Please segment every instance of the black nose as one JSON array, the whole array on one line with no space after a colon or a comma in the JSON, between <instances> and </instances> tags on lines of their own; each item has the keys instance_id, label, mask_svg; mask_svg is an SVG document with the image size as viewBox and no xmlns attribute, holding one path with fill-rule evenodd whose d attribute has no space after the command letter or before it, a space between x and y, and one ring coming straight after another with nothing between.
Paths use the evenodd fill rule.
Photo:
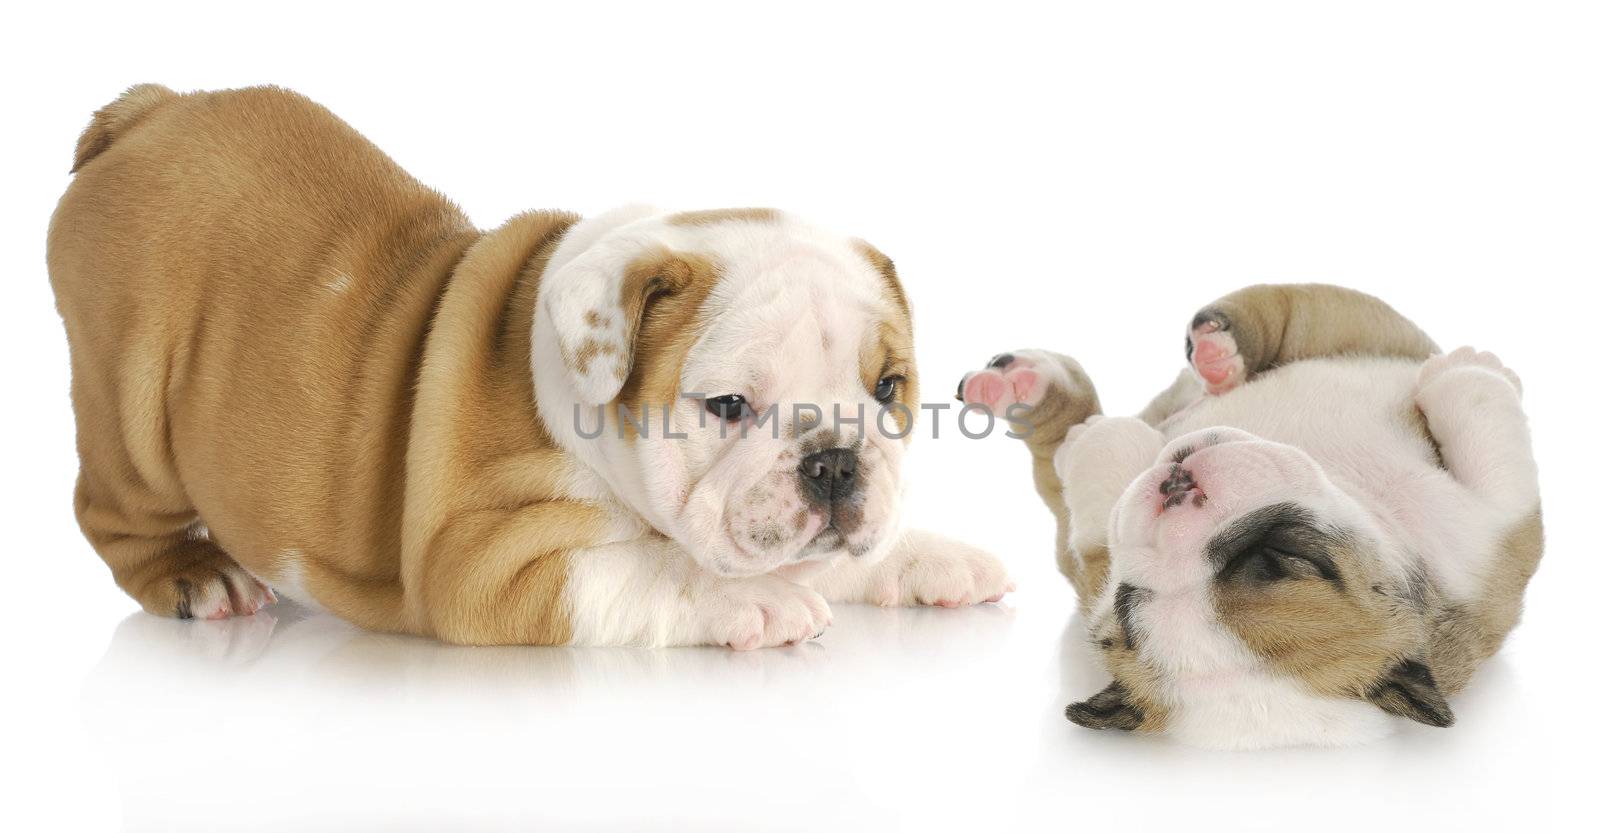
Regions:
<instances>
[{"instance_id":1,"label":"black nose","mask_svg":"<svg viewBox=\"0 0 1600 833\"><path fill-rule=\"evenodd\" d=\"M1189 491L1195 487L1195 482L1192 473L1175 462L1171 467L1168 477L1159 486L1160 493L1165 496Z\"/></svg>"},{"instance_id":2,"label":"black nose","mask_svg":"<svg viewBox=\"0 0 1600 833\"><path fill-rule=\"evenodd\" d=\"M825 504L840 500L850 495L855 486L857 457L854 451L846 448L832 448L809 455L801 461L799 468L808 497L815 502Z\"/></svg>"}]
</instances>

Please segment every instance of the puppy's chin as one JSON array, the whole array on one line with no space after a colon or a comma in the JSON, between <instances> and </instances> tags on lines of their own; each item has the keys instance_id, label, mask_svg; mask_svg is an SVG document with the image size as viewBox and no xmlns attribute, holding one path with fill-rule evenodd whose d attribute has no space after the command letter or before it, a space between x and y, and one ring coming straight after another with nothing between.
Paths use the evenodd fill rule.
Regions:
<instances>
[{"instance_id":1,"label":"puppy's chin","mask_svg":"<svg viewBox=\"0 0 1600 833\"><path fill-rule=\"evenodd\" d=\"M742 547L733 536L723 533L717 540L690 550L693 557L707 570L718 575L733 578L753 576L771 572L788 561L781 552L751 552Z\"/></svg>"},{"instance_id":2,"label":"puppy's chin","mask_svg":"<svg viewBox=\"0 0 1600 833\"><path fill-rule=\"evenodd\" d=\"M703 568L718 575L734 578L770 573L783 566L811 560L807 549L811 544L799 542L814 540L816 530L808 530L806 536L796 536L776 542L771 548L757 549L724 525L720 525L716 532L693 543L685 542L686 548Z\"/></svg>"},{"instance_id":3,"label":"puppy's chin","mask_svg":"<svg viewBox=\"0 0 1600 833\"><path fill-rule=\"evenodd\" d=\"M812 533L808 541L796 547L793 540L771 550L753 552L746 549L731 535L723 536L726 549L720 552L708 552L709 558L700 559L705 567L718 574L730 577L742 577L781 571L790 568L824 564L838 557L848 557L850 550L844 535L833 528Z\"/></svg>"},{"instance_id":4,"label":"puppy's chin","mask_svg":"<svg viewBox=\"0 0 1600 833\"><path fill-rule=\"evenodd\" d=\"M880 560L888 550L898 526L891 517L857 529L847 534L836 528L813 523L799 535L768 550L752 550L741 544L737 537L725 531L710 540L689 548L695 560L712 573L733 578L797 570L804 572L845 558L867 567Z\"/></svg>"}]
</instances>

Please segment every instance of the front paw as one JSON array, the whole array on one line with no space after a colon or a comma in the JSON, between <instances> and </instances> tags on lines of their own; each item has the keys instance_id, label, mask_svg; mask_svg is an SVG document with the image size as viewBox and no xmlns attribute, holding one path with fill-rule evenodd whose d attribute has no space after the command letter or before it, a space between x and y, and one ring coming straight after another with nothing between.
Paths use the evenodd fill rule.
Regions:
<instances>
[{"instance_id":1,"label":"front paw","mask_svg":"<svg viewBox=\"0 0 1600 833\"><path fill-rule=\"evenodd\" d=\"M970 405L986 407L996 414L1003 414L1013 405L1031 407L1038 404L1051 389L1050 379L1042 357L1028 354L1032 351L1003 352L988 361L983 369L965 374L957 386L956 399Z\"/></svg>"},{"instance_id":2,"label":"front paw","mask_svg":"<svg viewBox=\"0 0 1600 833\"><path fill-rule=\"evenodd\" d=\"M1442 380L1452 377L1464 379L1497 377L1510 385L1520 398L1522 391L1522 384L1518 375L1504 365L1496 355L1490 352L1478 351L1471 347L1461 347L1447 354L1434 355L1423 362L1418 373L1417 390L1421 391Z\"/></svg>"},{"instance_id":3,"label":"front paw","mask_svg":"<svg viewBox=\"0 0 1600 833\"><path fill-rule=\"evenodd\" d=\"M718 579L696 604L704 618L707 644L724 645L740 651L802 642L819 636L832 621L831 609L822 596L810 589L771 574L739 579Z\"/></svg>"},{"instance_id":4,"label":"front paw","mask_svg":"<svg viewBox=\"0 0 1600 833\"><path fill-rule=\"evenodd\" d=\"M914 549L907 553L897 573L889 576L875 589L873 601L882 606L935 605L945 607L957 607L997 601L1016 588L1001 561L989 553L953 539L923 533L919 535Z\"/></svg>"},{"instance_id":5,"label":"front paw","mask_svg":"<svg viewBox=\"0 0 1600 833\"><path fill-rule=\"evenodd\" d=\"M1014 435L1035 443L1055 444L1069 429L1100 410L1094 386L1080 365L1070 357L1041 350L1019 350L994 356L982 369L965 374L957 386L956 399L971 407L987 408L991 413L1011 421Z\"/></svg>"}]
</instances>

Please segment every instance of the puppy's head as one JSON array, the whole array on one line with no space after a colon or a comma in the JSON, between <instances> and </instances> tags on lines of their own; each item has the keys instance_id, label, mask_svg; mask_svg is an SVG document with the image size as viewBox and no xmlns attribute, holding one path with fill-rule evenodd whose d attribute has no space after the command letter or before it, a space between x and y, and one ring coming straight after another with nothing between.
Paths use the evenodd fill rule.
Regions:
<instances>
[{"instance_id":1,"label":"puppy's head","mask_svg":"<svg viewBox=\"0 0 1600 833\"><path fill-rule=\"evenodd\" d=\"M901 492L900 464L917 404L917 375L912 352L910 309L889 259L862 241L834 236L769 209L670 214L631 208L575 226L553 256L542 282L535 331L535 377L541 412L560 442L599 472L612 492L710 569L726 575L746 575L842 555L869 560L879 555L896 533Z\"/></svg>"},{"instance_id":2,"label":"puppy's head","mask_svg":"<svg viewBox=\"0 0 1600 833\"><path fill-rule=\"evenodd\" d=\"M1440 727L1454 720L1426 662L1427 582L1358 500L1338 489L1303 451L1231 429L1210 429L1179 438L1165 449L1155 465L1130 485L1111 513L1109 546L1112 563L1108 589L1092 620L1092 634L1115 678L1107 690L1067 709L1070 720L1092 728L1162 730L1201 745L1233 747L1348 743L1382 735L1391 721L1384 712Z\"/></svg>"}]
</instances>

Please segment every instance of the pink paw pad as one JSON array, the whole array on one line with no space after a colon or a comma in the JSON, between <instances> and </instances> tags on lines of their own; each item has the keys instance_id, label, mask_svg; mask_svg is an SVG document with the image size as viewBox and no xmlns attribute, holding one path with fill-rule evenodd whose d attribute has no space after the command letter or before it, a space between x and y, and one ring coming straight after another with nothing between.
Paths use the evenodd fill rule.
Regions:
<instances>
[{"instance_id":1,"label":"pink paw pad","mask_svg":"<svg viewBox=\"0 0 1600 833\"><path fill-rule=\"evenodd\" d=\"M1034 361L1003 354L994 359L982 370L967 374L958 386L956 398L970 405L987 407L994 412L1003 414L1006 409L1015 404L1035 405L1047 386L1042 380Z\"/></svg>"},{"instance_id":2,"label":"pink paw pad","mask_svg":"<svg viewBox=\"0 0 1600 833\"><path fill-rule=\"evenodd\" d=\"M1000 372L992 370L984 370L968 377L963 386L962 395L963 401L976 405L985 405L993 409L1008 393L1008 387Z\"/></svg>"},{"instance_id":3,"label":"pink paw pad","mask_svg":"<svg viewBox=\"0 0 1600 833\"><path fill-rule=\"evenodd\" d=\"M1191 347L1190 364L1205 384L1206 392L1212 395L1219 395L1230 391L1244 381L1245 371L1243 360L1239 355L1234 337L1214 322L1207 321L1192 330L1190 334Z\"/></svg>"}]
</instances>

